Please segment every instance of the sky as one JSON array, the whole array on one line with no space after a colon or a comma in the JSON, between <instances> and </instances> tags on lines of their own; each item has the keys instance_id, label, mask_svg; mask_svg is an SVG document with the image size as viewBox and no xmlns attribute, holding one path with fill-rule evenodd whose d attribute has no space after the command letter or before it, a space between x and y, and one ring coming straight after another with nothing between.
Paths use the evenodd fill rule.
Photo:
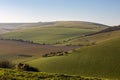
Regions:
<instances>
[{"instance_id":1,"label":"sky","mask_svg":"<svg viewBox=\"0 0 120 80\"><path fill-rule=\"evenodd\" d=\"M0 0L0 23L23 22L42 22L59 21L84 21L100 23L108 25L120 25L120 0Z\"/></svg>"}]
</instances>

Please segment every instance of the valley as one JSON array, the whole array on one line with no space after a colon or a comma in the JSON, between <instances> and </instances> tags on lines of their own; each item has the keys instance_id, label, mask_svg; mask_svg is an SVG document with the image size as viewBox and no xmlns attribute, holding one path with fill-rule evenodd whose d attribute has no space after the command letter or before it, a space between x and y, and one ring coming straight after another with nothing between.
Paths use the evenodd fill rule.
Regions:
<instances>
[{"instance_id":1,"label":"valley","mask_svg":"<svg viewBox=\"0 0 120 80\"><path fill-rule=\"evenodd\" d=\"M43 72L55 73L72 75L76 75L85 76L102 79L120 79L119 74L120 76L120 68L119 70L120 65L118 64L120 60L119 61L120 49L119 51L120 45L120 36L119 38L120 33L119 26L117 26L111 27L99 24L90 23L86 22L53 22L49 23L45 23L41 27L41 24L34 27L23 27L22 29L16 30L11 31L3 34L0 34L0 60L7 60L15 64L22 63L28 64L38 69ZM82 27L82 26L86 26L87 27Z\"/></svg>"}]
</instances>

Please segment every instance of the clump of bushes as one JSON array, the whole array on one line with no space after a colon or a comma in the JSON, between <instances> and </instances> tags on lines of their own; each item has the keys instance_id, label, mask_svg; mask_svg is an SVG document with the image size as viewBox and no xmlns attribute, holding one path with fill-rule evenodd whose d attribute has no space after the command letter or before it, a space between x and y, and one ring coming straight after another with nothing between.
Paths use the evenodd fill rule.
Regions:
<instances>
[{"instance_id":1,"label":"clump of bushes","mask_svg":"<svg viewBox=\"0 0 120 80\"><path fill-rule=\"evenodd\" d=\"M39 72L39 70L38 69L27 64L20 63L16 65L16 69L20 71L30 71ZM1 60L0 63L0 68L15 68L15 65L6 60Z\"/></svg>"},{"instance_id":2,"label":"clump of bushes","mask_svg":"<svg viewBox=\"0 0 120 80\"><path fill-rule=\"evenodd\" d=\"M41 56L43 57L47 57L58 56L62 56L68 54L67 50L66 52L62 51L57 51L59 52L53 52L47 53Z\"/></svg>"},{"instance_id":3,"label":"clump of bushes","mask_svg":"<svg viewBox=\"0 0 120 80\"><path fill-rule=\"evenodd\" d=\"M14 65L8 61L6 60L2 61L4 60L0 61L0 68L12 68Z\"/></svg>"},{"instance_id":4,"label":"clump of bushes","mask_svg":"<svg viewBox=\"0 0 120 80\"><path fill-rule=\"evenodd\" d=\"M28 71L39 72L39 70L38 69L27 64L19 63L16 67L17 70L22 71Z\"/></svg>"}]
</instances>

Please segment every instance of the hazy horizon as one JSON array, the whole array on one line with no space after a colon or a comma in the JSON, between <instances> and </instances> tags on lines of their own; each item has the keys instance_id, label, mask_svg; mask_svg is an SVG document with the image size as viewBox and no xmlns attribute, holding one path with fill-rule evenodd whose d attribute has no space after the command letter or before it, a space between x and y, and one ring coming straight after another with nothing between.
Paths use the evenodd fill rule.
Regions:
<instances>
[{"instance_id":1,"label":"hazy horizon","mask_svg":"<svg viewBox=\"0 0 120 80\"><path fill-rule=\"evenodd\" d=\"M44 22L61 21L82 21L93 22L108 25L112 26L113 25L119 25L120 23L120 15L119 17L120 11L120 1L118 0L91 0L93 1L87 0L52 0L1 0L0 3L0 23L29 23Z\"/></svg>"},{"instance_id":2,"label":"hazy horizon","mask_svg":"<svg viewBox=\"0 0 120 80\"><path fill-rule=\"evenodd\" d=\"M47 22L45 23L50 22L61 22L59 21L37 21L35 22L0 22L0 24L12 24L19 23L17 24L21 23L25 24L24 23L26 24L27 23L29 24L30 23L40 23L41 22L42 23ZM101 23L96 22L84 21L79 21L82 22L87 22L99 24L105 25L108 26L112 26L110 25L109 25ZM63 20L61 21L69 22L71 20ZM111 25L114 26L119 26L117 25ZM73 21L72 19L71 21ZM76 21L75 20L75 22L76 22Z\"/></svg>"}]
</instances>

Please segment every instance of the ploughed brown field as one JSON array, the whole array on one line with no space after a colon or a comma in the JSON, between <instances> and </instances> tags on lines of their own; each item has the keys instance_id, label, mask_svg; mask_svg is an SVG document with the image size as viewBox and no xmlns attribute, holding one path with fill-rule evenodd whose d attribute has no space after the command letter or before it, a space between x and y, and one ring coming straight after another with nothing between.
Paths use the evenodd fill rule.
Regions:
<instances>
[{"instance_id":1,"label":"ploughed brown field","mask_svg":"<svg viewBox=\"0 0 120 80\"><path fill-rule=\"evenodd\" d=\"M0 54L10 54L14 55L12 54L17 55L28 55L37 56L37 55L41 56L45 54L47 54L53 52L58 52L63 51L64 52L76 49L77 48L79 47L77 46L57 46L47 45L37 44L25 42L16 41L8 40L0 40Z\"/></svg>"}]
</instances>

